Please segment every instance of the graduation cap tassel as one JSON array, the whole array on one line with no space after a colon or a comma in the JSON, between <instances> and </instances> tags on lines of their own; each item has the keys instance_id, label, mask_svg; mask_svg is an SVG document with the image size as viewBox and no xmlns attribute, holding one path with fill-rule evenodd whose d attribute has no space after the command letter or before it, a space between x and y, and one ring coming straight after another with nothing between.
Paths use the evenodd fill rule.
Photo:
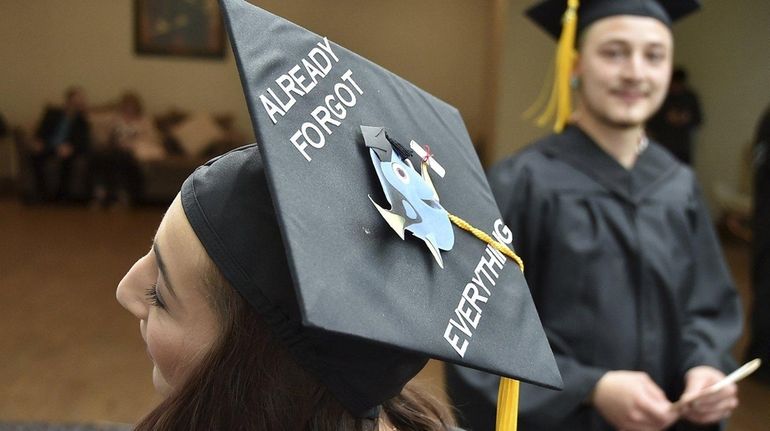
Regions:
<instances>
[{"instance_id":1,"label":"graduation cap tassel","mask_svg":"<svg viewBox=\"0 0 770 431\"><path fill-rule=\"evenodd\" d=\"M496 419L496 431L517 431L518 400L519 392L519 381L504 377L501 377L499 385L497 414Z\"/></svg>"},{"instance_id":2,"label":"graduation cap tassel","mask_svg":"<svg viewBox=\"0 0 770 431\"><path fill-rule=\"evenodd\" d=\"M502 376L499 385L496 424L496 431L517 431L517 426L518 403L519 389L519 382ZM524 271L524 265L522 259L514 252L509 248L494 239L484 232L474 227L464 220L448 212L449 219L458 227L469 232L507 256L517 263L522 272Z\"/></svg>"},{"instance_id":3,"label":"graduation cap tassel","mask_svg":"<svg viewBox=\"0 0 770 431\"><path fill-rule=\"evenodd\" d=\"M498 404L496 422L496 431L517 431L518 400L519 390L519 382L510 378L501 377L498 394ZM509 248L494 239L484 232L479 229L474 227L464 220L455 215L448 213L449 218L455 225L464 230L469 232L479 239L485 242L507 256L517 263L522 272L524 271L524 265L522 259L514 252Z\"/></svg>"},{"instance_id":4,"label":"graduation cap tassel","mask_svg":"<svg viewBox=\"0 0 770 431\"><path fill-rule=\"evenodd\" d=\"M524 269L524 265L522 259L517 254L507 247L494 239L484 232L479 229L474 227L461 218L448 212L449 219L458 227L472 234L480 240L485 242L516 262L523 273Z\"/></svg>"},{"instance_id":5,"label":"graduation cap tassel","mask_svg":"<svg viewBox=\"0 0 770 431\"><path fill-rule=\"evenodd\" d=\"M556 85L558 85L558 91L557 114L555 128L555 132L561 132L570 116L572 111L571 102L571 94L569 82L575 56L575 43L577 28L577 11L579 4L579 0L569 0L568 5L568 9L565 13L562 34L559 43L557 54Z\"/></svg>"},{"instance_id":6,"label":"graduation cap tassel","mask_svg":"<svg viewBox=\"0 0 770 431\"><path fill-rule=\"evenodd\" d=\"M554 131L560 134L571 114L571 95L569 83L571 70L575 56L575 44L577 29L577 12L579 5L579 0L568 0L568 7L562 18L562 30L557 48L554 69L553 86L549 100L544 112L537 118L537 124L542 127L554 118Z\"/></svg>"},{"instance_id":7,"label":"graduation cap tassel","mask_svg":"<svg viewBox=\"0 0 770 431\"><path fill-rule=\"evenodd\" d=\"M549 103L551 94L554 71L554 61L552 61L547 68L547 75L539 93L534 103L523 113L523 117L528 120L532 120L536 113L541 110Z\"/></svg>"}]
</instances>

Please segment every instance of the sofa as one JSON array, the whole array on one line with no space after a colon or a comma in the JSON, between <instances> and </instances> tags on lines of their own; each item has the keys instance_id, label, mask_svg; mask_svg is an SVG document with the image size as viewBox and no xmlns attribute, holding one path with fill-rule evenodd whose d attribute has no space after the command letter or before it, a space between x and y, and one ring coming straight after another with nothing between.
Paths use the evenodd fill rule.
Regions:
<instances>
[{"instance_id":1,"label":"sofa","mask_svg":"<svg viewBox=\"0 0 770 431\"><path fill-rule=\"evenodd\" d=\"M175 108L152 117L163 149L157 154L139 160L144 186L144 203L155 204L166 204L172 201L184 180L196 168L214 156L246 143L246 137L232 126L232 117L226 114L216 115L197 112L189 112ZM15 187L21 198L28 198L34 195L34 180L30 160L30 143L34 136L34 126L13 128L13 133L19 165ZM111 104L89 110L88 117L91 128L92 154L110 145L111 127L117 112ZM92 197L89 158L86 154L74 160L70 186L73 200L87 203ZM56 183L58 169L56 160L50 160L46 168L46 177L49 185Z\"/></svg>"}]
</instances>

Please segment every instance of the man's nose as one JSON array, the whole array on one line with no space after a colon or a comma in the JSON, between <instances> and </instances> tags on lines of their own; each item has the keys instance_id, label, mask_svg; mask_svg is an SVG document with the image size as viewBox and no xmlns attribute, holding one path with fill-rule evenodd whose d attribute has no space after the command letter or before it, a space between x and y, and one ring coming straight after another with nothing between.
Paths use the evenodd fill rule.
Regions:
<instances>
[{"instance_id":1,"label":"man's nose","mask_svg":"<svg viewBox=\"0 0 770 431\"><path fill-rule=\"evenodd\" d=\"M627 80L632 81L638 81L642 79L644 75L646 66L644 58L642 53L636 52L629 56L622 69L622 77Z\"/></svg>"}]
</instances>

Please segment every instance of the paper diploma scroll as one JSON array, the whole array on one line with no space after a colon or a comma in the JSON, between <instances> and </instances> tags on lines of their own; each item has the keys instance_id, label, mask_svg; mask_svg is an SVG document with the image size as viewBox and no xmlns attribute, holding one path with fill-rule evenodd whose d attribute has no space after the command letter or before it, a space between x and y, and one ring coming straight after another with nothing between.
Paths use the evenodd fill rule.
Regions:
<instances>
[{"instance_id":1,"label":"paper diploma scroll","mask_svg":"<svg viewBox=\"0 0 770 431\"><path fill-rule=\"evenodd\" d=\"M705 396L718 392L733 383L736 383L752 374L754 372L761 366L761 359L758 358L748 362L718 382L704 389L685 398L683 398L672 404L671 410L679 410L688 404L692 403Z\"/></svg>"}]
</instances>

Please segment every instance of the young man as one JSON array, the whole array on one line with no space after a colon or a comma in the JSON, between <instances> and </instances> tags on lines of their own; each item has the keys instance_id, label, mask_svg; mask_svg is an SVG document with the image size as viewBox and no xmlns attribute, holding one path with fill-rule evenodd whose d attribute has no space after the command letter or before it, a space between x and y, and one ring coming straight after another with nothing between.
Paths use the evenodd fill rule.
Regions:
<instances>
[{"instance_id":1,"label":"young man","mask_svg":"<svg viewBox=\"0 0 770 431\"><path fill-rule=\"evenodd\" d=\"M578 57L568 57L567 73L556 79L568 80L578 99L576 111L561 108L556 132L490 170L489 179L505 220L514 232L514 247L524 260L526 277L564 380L563 392L544 391L524 384L521 391L520 424L526 431L717 429L738 403L735 384L692 403L672 404L679 399L689 399L725 376L735 366L729 351L741 332L740 305L693 173L644 135L644 125L662 103L669 83L673 52L671 21L698 7L693 1L599 0L577 2L562 0L549 0L530 10L529 15L558 38L562 22L574 32L561 39L572 53L572 40L577 40ZM494 389L493 381L474 371L448 366L448 388L469 430L492 430Z\"/></svg>"}]
</instances>

